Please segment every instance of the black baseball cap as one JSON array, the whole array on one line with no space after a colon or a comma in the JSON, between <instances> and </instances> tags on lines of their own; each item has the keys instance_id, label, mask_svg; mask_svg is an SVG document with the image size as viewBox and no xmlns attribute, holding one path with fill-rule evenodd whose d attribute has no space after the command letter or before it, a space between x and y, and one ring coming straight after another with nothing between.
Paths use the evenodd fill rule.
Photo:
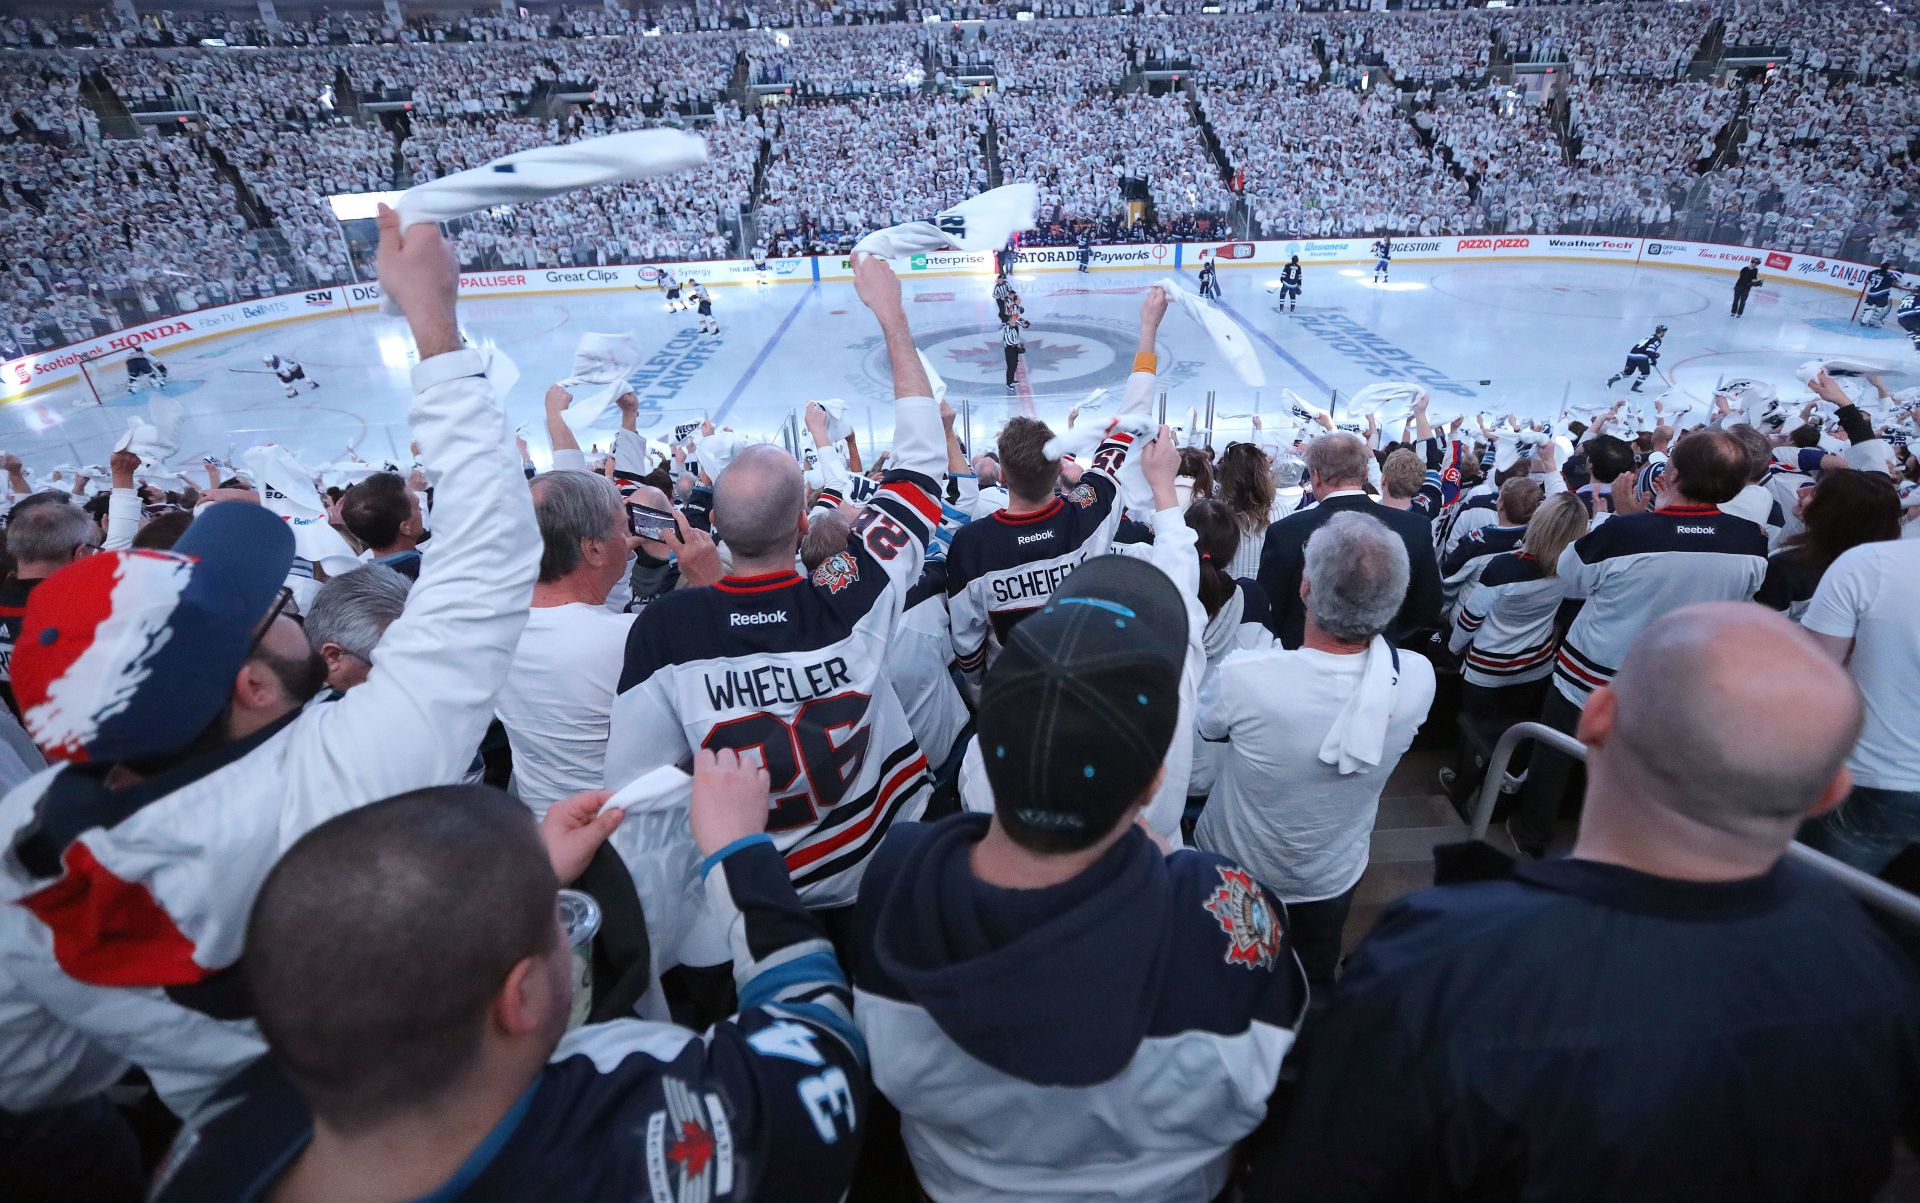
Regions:
<instances>
[{"instance_id":1,"label":"black baseball cap","mask_svg":"<svg viewBox=\"0 0 1920 1203\"><path fill-rule=\"evenodd\" d=\"M1045 606L1014 627L984 683L978 722L980 749L999 819L1016 841L1040 851L1070 852L1098 843L1146 790L1160 770L1178 722L1189 623L1183 596L1163 571L1142 559L1110 554L1087 561L1068 576Z\"/></svg>"}]
</instances>

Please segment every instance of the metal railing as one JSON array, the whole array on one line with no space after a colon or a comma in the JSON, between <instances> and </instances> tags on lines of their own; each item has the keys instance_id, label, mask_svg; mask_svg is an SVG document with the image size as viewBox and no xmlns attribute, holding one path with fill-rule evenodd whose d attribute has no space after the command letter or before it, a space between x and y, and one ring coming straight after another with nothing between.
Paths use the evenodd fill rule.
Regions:
<instances>
[{"instance_id":1,"label":"metal railing","mask_svg":"<svg viewBox=\"0 0 1920 1203\"><path fill-rule=\"evenodd\" d=\"M1511 777L1505 772L1516 749L1524 742L1538 742L1584 763L1587 747L1576 739L1542 723L1524 722L1509 727L1498 740L1488 760L1486 776L1478 793L1470 827L1471 838L1479 842L1486 839L1495 805L1502 791L1525 782L1526 773ZM1797 841L1788 844L1786 857L1833 880L1865 903L1909 924L1920 926L1920 898L1875 877Z\"/></svg>"}]
</instances>

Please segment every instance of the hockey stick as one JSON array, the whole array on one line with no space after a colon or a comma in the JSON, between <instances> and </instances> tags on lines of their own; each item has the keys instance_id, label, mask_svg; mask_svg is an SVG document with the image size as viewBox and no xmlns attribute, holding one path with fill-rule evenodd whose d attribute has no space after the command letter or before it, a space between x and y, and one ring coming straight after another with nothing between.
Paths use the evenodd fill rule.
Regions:
<instances>
[{"instance_id":1,"label":"hockey stick","mask_svg":"<svg viewBox=\"0 0 1920 1203\"><path fill-rule=\"evenodd\" d=\"M264 368L260 369L229 367L226 370L233 373L242 374L261 374L278 375L273 370Z\"/></svg>"}]
</instances>

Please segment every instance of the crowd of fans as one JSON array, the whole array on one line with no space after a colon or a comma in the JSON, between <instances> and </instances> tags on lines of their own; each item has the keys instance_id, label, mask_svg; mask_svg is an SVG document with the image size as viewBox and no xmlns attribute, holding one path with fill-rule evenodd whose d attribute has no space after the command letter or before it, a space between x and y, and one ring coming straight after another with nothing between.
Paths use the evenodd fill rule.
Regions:
<instances>
[{"instance_id":1,"label":"crowd of fans","mask_svg":"<svg viewBox=\"0 0 1920 1203\"><path fill-rule=\"evenodd\" d=\"M19 1197L211 1202L263 1197L861 1200L1103 1197L1129 1201L1456 1197L1667 1200L1873 1198L1920 1109L1920 932L1879 925L1841 885L1785 859L1796 837L1868 874L1911 875L1920 826L1920 751L1909 716L1920 663L1920 396L1820 371L1801 397L1730 385L1706 413L1599 403L1541 420L1433 415L1418 388L1339 420L1304 405L1231 441L1152 422L1166 294L1147 288L1124 395L1101 413L1014 417L969 447L931 383L892 267L860 256L852 284L889 362L895 411L882 465L825 404L803 403L804 463L759 432L702 425L652 445L623 394L610 455L591 460L566 421L573 394L547 389L547 472L517 453L486 355L461 340L456 251L439 229L383 216L377 273L413 339L412 464L307 466L268 445L188 490L144 482L143 434L97 480L39 477L9 455L0 591L0 1180ZM1388 904L1364 939L1351 919L1385 792L1414 744L1537 717L1586 743L1585 786L1542 746L1496 843L1447 851L1445 883ZM1467 744L1442 784L1463 801L1485 767Z\"/></svg>"},{"instance_id":2,"label":"crowd of fans","mask_svg":"<svg viewBox=\"0 0 1920 1203\"><path fill-rule=\"evenodd\" d=\"M988 177L983 139L986 127L986 101L920 97L901 100L877 97L858 101L804 104L778 109L769 130L771 156L764 177L759 216L761 234L785 253L803 247L844 250L865 230L925 217L986 189ZM876 145L890 148L884 157L869 152Z\"/></svg>"},{"instance_id":3,"label":"crowd of fans","mask_svg":"<svg viewBox=\"0 0 1920 1203\"><path fill-rule=\"evenodd\" d=\"M1227 157L1242 175L1244 193L1257 229L1273 236L1332 236L1349 232L1475 229L1481 220L1464 184L1448 170L1435 152L1422 146L1413 129L1384 99L1330 86L1275 97L1226 92L1205 94L1203 110Z\"/></svg>"},{"instance_id":4,"label":"crowd of fans","mask_svg":"<svg viewBox=\"0 0 1920 1203\"><path fill-rule=\"evenodd\" d=\"M1232 195L1199 137L1189 102L1183 95L1054 96L1016 92L997 101L994 110L1006 177L1035 182L1051 215L1066 219L1103 219L1124 206L1123 181L1145 179L1158 213L1224 214L1232 208Z\"/></svg>"},{"instance_id":5,"label":"crowd of fans","mask_svg":"<svg viewBox=\"0 0 1920 1203\"><path fill-rule=\"evenodd\" d=\"M840 30L829 33L795 33L783 43L769 36L747 42L744 49L752 83L759 85L790 85L798 96L904 96L918 91L925 78L926 38L919 31L899 28L862 28L857 31Z\"/></svg>"},{"instance_id":6,"label":"crowd of fans","mask_svg":"<svg viewBox=\"0 0 1920 1203\"><path fill-rule=\"evenodd\" d=\"M1544 230L1685 236L1876 261L1916 257L1915 76L1920 50L1905 9L1859 0L1812 6L1780 0L1522 5L1498 10L1447 2L1388 13L1369 3L1234 4L1204 15L1189 5L1057 1L1029 21L1009 21L1005 4L957 4L929 13L885 4L743 3L658 5L630 15L582 8L514 15L413 13L397 28L371 12L304 15L276 27L217 13L94 14L61 24L19 15L1 23L0 138L18 168L0 187L7 225L28 246L61 246L9 265L6 351L43 348L131 317L342 279L347 266L326 195L397 187L514 149L666 121L713 129L714 163L689 191L631 187L612 210L583 214L555 204L477 222L463 252L485 263L596 262L643 247L654 257L741 256L756 238L789 250L841 246L877 196L862 157L815 170L859 143L841 106L740 120L740 82L794 92L796 100L869 98L865 118L925 153L898 167L898 209L955 201L986 179L1035 179L1064 238L1088 222L1104 237L1163 236L1201 226L1260 236ZM1719 83L1674 78L1704 48L1764 44L1781 52L1774 68ZM1493 54L1570 67L1544 99L1484 81ZM116 176L94 172L101 159L156 163L133 192L74 209L48 205L34 181L59 179L63 202L107 190ZM100 129L122 101L142 112L173 108L196 115L136 144ZM932 99L955 76L991 76L995 91L985 104ZM191 166L196 188L178 204L155 208L153 184ZM1124 180L1147 178L1148 210L1125 207ZM356 107L371 100L404 108L380 117ZM112 248L141 248L142 272ZM1169 80L1140 90L1140 71Z\"/></svg>"}]
</instances>

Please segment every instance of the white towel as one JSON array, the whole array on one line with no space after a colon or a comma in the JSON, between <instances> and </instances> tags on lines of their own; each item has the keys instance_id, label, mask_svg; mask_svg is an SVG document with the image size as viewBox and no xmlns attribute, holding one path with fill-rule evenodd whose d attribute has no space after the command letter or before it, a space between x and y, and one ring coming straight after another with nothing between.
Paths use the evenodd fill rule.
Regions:
<instances>
[{"instance_id":1,"label":"white towel","mask_svg":"<svg viewBox=\"0 0 1920 1203\"><path fill-rule=\"evenodd\" d=\"M1094 453L1110 432L1117 430L1134 435L1136 442L1115 475L1123 506L1145 512L1152 509L1152 493L1141 466L1141 441L1151 437L1157 428L1154 419L1145 410L1114 415L1105 421L1085 422L1047 441L1042 452L1051 460L1070 455L1082 461Z\"/></svg>"},{"instance_id":2,"label":"white towel","mask_svg":"<svg viewBox=\"0 0 1920 1203\"><path fill-rule=\"evenodd\" d=\"M1893 374L1902 370L1891 362L1843 357L1828 357L1807 361L1797 368L1796 375L1804 383L1809 383L1823 371L1835 377Z\"/></svg>"},{"instance_id":3,"label":"white towel","mask_svg":"<svg viewBox=\"0 0 1920 1203\"><path fill-rule=\"evenodd\" d=\"M1411 419L1414 399L1425 390L1420 384L1406 381L1388 381L1365 386L1354 394L1346 404L1348 414L1362 416L1374 414L1383 436L1397 440L1401 428Z\"/></svg>"},{"instance_id":4,"label":"white towel","mask_svg":"<svg viewBox=\"0 0 1920 1203\"><path fill-rule=\"evenodd\" d=\"M675 767L665 766L640 777L619 790L601 809L625 809L627 817L608 839L633 880L646 919L654 977L678 964L707 965L725 962L728 956L725 921L708 903L704 882L697 871L702 858L692 839L687 817L693 779ZM650 987L637 1007L644 1017L665 1021L668 1017L657 987Z\"/></svg>"},{"instance_id":5,"label":"white towel","mask_svg":"<svg viewBox=\"0 0 1920 1203\"><path fill-rule=\"evenodd\" d=\"M476 167L413 186L401 195L395 205L403 228L425 222L446 221L484 209L537 200L580 188L662 175L703 164L706 160L705 141L694 135L673 129L652 129L623 133L513 153ZM380 309L391 317L401 313L390 297L383 295Z\"/></svg>"},{"instance_id":6,"label":"white towel","mask_svg":"<svg viewBox=\"0 0 1920 1203\"><path fill-rule=\"evenodd\" d=\"M697 439L695 452L702 469L712 481L717 482L727 466L748 445L740 435L728 430L722 430Z\"/></svg>"},{"instance_id":7,"label":"white towel","mask_svg":"<svg viewBox=\"0 0 1920 1203\"><path fill-rule=\"evenodd\" d=\"M1383 758L1385 740L1398 679L1391 648L1384 637L1376 635L1366 651L1358 688L1336 717L1318 752L1319 761L1335 766L1341 775L1348 775L1378 766Z\"/></svg>"},{"instance_id":8,"label":"white towel","mask_svg":"<svg viewBox=\"0 0 1920 1203\"><path fill-rule=\"evenodd\" d=\"M938 213L933 220L909 222L870 232L856 243L853 254L872 254L884 259L893 259L912 254L947 249L973 252L995 250L1003 246L1012 234L1034 228L1038 199L1038 186L1023 182L995 188Z\"/></svg>"},{"instance_id":9,"label":"white towel","mask_svg":"<svg viewBox=\"0 0 1920 1203\"><path fill-rule=\"evenodd\" d=\"M352 549L328 521L324 501L313 484L313 474L285 448L273 443L247 449L240 457L260 489L263 507L286 520L295 538L295 555L321 566L331 576L353 569L358 561Z\"/></svg>"},{"instance_id":10,"label":"white towel","mask_svg":"<svg viewBox=\"0 0 1920 1203\"><path fill-rule=\"evenodd\" d=\"M662 175L703 164L707 158L705 142L693 134L671 129L648 129L511 153L482 165L411 187L397 201L402 226L445 221L484 209L536 200L580 188Z\"/></svg>"},{"instance_id":11,"label":"white towel","mask_svg":"<svg viewBox=\"0 0 1920 1203\"><path fill-rule=\"evenodd\" d=\"M573 400L562 415L567 427L576 432L588 430L599 424L621 394L630 391L629 378L645 358L645 353L635 335L588 332L583 334L574 352L570 374L557 383L573 395Z\"/></svg>"},{"instance_id":12,"label":"white towel","mask_svg":"<svg viewBox=\"0 0 1920 1203\"><path fill-rule=\"evenodd\" d=\"M176 399L158 394L148 403L148 418L144 421L136 417L129 419L129 428L115 443L113 451L132 451L144 464L156 467L179 452L186 415L185 410Z\"/></svg>"},{"instance_id":13,"label":"white towel","mask_svg":"<svg viewBox=\"0 0 1920 1203\"><path fill-rule=\"evenodd\" d=\"M1189 291L1174 278L1169 277L1157 282L1170 301L1184 310L1205 332L1215 351L1245 385L1258 387L1266 384L1264 370L1245 331L1217 306Z\"/></svg>"},{"instance_id":14,"label":"white towel","mask_svg":"<svg viewBox=\"0 0 1920 1203\"><path fill-rule=\"evenodd\" d=\"M830 442L841 443L855 431L846 417L847 402L842 398L830 398L823 400L804 402L799 408L797 414L802 435L810 440L806 424L806 407L810 404L817 404L827 413L827 435Z\"/></svg>"}]
</instances>

